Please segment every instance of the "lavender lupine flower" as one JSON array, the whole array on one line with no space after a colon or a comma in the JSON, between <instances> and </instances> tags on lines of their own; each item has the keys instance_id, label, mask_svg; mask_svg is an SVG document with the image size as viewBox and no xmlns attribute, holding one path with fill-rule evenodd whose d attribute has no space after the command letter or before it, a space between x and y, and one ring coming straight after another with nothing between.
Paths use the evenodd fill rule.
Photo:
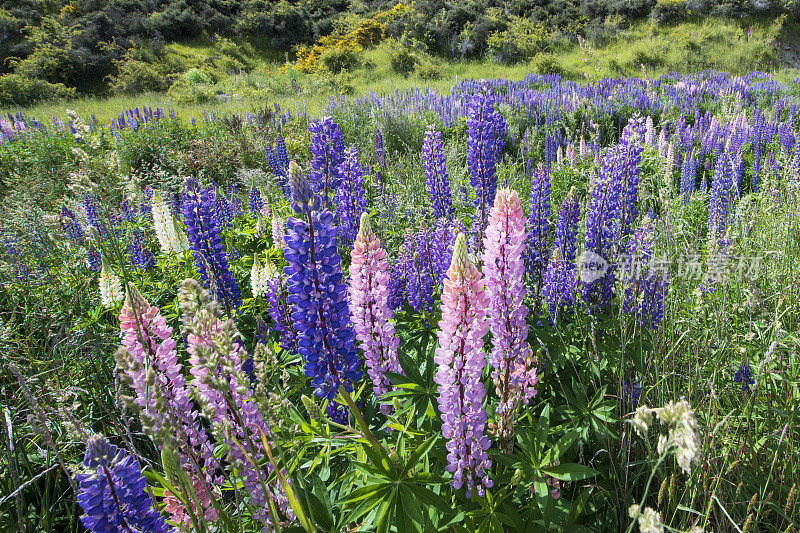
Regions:
<instances>
[{"instance_id":1,"label":"lavender lupine flower","mask_svg":"<svg viewBox=\"0 0 800 533\"><path fill-rule=\"evenodd\" d=\"M342 387L347 392L353 391L353 384L361 378L358 355L353 344L354 331L350 328L346 297L346 286L342 281L342 274L336 242L337 230L333 223L333 214L327 209L321 208L320 201L299 166L292 162L290 166L290 178L292 193L292 208L298 217L287 220L288 230L285 240L284 256L288 263L284 270L286 274L289 294L287 300L293 311L292 316L298 335L299 352L305 361L304 370L315 389L315 395L332 399Z\"/></svg>"},{"instance_id":2,"label":"lavender lupine flower","mask_svg":"<svg viewBox=\"0 0 800 533\"><path fill-rule=\"evenodd\" d=\"M208 420L216 438L226 445L253 505L257 510L257 518L267 526L273 526L272 515L268 510L267 500L273 500L282 526L285 518L288 526L295 519L284 493L275 480L270 481L270 465L264 465L266 452L262 443L272 435L258 408L258 402L253 393L250 377L241 365L250 357L242 346L239 333L232 319L221 321L218 303L209 301L209 295L193 278L182 281L179 297L191 368L193 396L200 399L203 408L202 413Z\"/></svg>"},{"instance_id":3,"label":"lavender lupine flower","mask_svg":"<svg viewBox=\"0 0 800 533\"><path fill-rule=\"evenodd\" d=\"M229 202L229 207L231 219L235 219L237 217L242 214L241 199L238 193L238 189L234 183L229 182L226 187L226 191Z\"/></svg>"},{"instance_id":4,"label":"lavender lupine flower","mask_svg":"<svg viewBox=\"0 0 800 533\"><path fill-rule=\"evenodd\" d=\"M500 124L504 123L502 118L494 107L495 100L490 91L488 84L484 81L480 90L471 98L467 120L468 145L467 158L470 174L470 182L476 192L476 199L474 203L476 210L473 226L473 233L480 236L484 234L490 208L493 202L496 189L496 166L502 156L498 151L499 146L497 136L501 129ZM479 247L483 241L479 239Z\"/></svg>"},{"instance_id":5,"label":"lavender lupine flower","mask_svg":"<svg viewBox=\"0 0 800 533\"><path fill-rule=\"evenodd\" d=\"M271 231L273 242L273 246L277 249L282 249L285 233L285 224L282 218L277 216L277 213L273 212L272 216L271 225Z\"/></svg>"},{"instance_id":6,"label":"lavender lupine flower","mask_svg":"<svg viewBox=\"0 0 800 533\"><path fill-rule=\"evenodd\" d=\"M541 285L542 274L549 256L549 245L551 232L550 221L550 178L548 172L541 163L533 174L530 197L530 208L528 222L528 240L525 259L527 273L529 278L537 288Z\"/></svg>"},{"instance_id":7,"label":"lavender lupine flower","mask_svg":"<svg viewBox=\"0 0 800 533\"><path fill-rule=\"evenodd\" d=\"M311 163L311 172L307 175L313 191L321 193L323 208L332 209L331 198L339 186L341 179L341 173L340 168L344 160L344 144L343 135L338 125L334 123L331 117L325 117L310 123L311 141L309 148L313 156Z\"/></svg>"},{"instance_id":8,"label":"lavender lupine flower","mask_svg":"<svg viewBox=\"0 0 800 533\"><path fill-rule=\"evenodd\" d=\"M173 531L159 514L149 494L145 489L146 483L138 461L122 449L108 443L104 436L96 435L89 438L83 462L89 473L77 474L77 480L79 487L78 502L85 513L80 522L91 532L137 532L168 533Z\"/></svg>"},{"instance_id":9,"label":"lavender lupine flower","mask_svg":"<svg viewBox=\"0 0 800 533\"><path fill-rule=\"evenodd\" d=\"M392 320L393 314L388 305L388 287L389 275L386 251L381 246L380 241L371 228L368 214L363 212L358 234L355 240L351 256L349 284L349 299L350 314L356 336L364 354L368 374L372 380L374 395L379 396L389 391L391 387L385 372L402 373L397 354L398 340ZM385 414L389 411L388 406L381 405L381 409Z\"/></svg>"},{"instance_id":10,"label":"lavender lupine flower","mask_svg":"<svg viewBox=\"0 0 800 533\"><path fill-rule=\"evenodd\" d=\"M571 312L575 299L575 289L577 285L576 256L576 241L580 211L574 186L566 196L561 206L555 234L554 247L543 278L543 287L542 292L548 304L550 314L555 316L557 311L562 315Z\"/></svg>"},{"instance_id":11,"label":"lavender lupine flower","mask_svg":"<svg viewBox=\"0 0 800 533\"><path fill-rule=\"evenodd\" d=\"M735 190L729 157L723 154L718 158L716 163L710 195L708 221L708 233L712 246L720 245L724 246L724 239L729 217L734 200Z\"/></svg>"},{"instance_id":12,"label":"lavender lupine flower","mask_svg":"<svg viewBox=\"0 0 800 533\"><path fill-rule=\"evenodd\" d=\"M628 411L633 411L637 409L641 391L641 386L636 380L623 381L621 395L621 403L624 410L624 404L629 404L630 408Z\"/></svg>"},{"instance_id":13,"label":"lavender lupine flower","mask_svg":"<svg viewBox=\"0 0 800 533\"><path fill-rule=\"evenodd\" d=\"M435 125L430 125L426 130L423 145L423 161L425 170L427 189L431 198L435 218L451 217L454 211L450 191L449 180L445 165L445 159L442 150L441 133L437 131Z\"/></svg>"},{"instance_id":14,"label":"lavender lupine flower","mask_svg":"<svg viewBox=\"0 0 800 533\"><path fill-rule=\"evenodd\" d=\"M340 243L349 248L352 244L357 234L361 214L366 211L367 202L364 190L363 170L358 162L358 152L355 146L349 149L339 170L340 181L337 190L337 202L338 234Z\"/></svg>"},{"instance_id":15,"label":"lavender lupine flower","mask_svg":"<svg viewBox=\"0 0 800 533\"><path fill-rule=\"evenodd\" d=\"M751 374L750 366L747 362L743 360L734 375L734 382L741 383L742 386L741 391L750 391L750 386L754 384L755 382Z\"/></svg>"},{"instance_id":16,"label":"lavender lupine flower","mask_svg":"<svg viewBox=\"0 0 800 533\"><path fill-rule=\"evenodd\" d=\"M691 153L686 153L681 169L681 197L684 204L688 203L688 202L695 190L697 170L697 165Z\"/></svg>"},{"instance_id":17,"label":"lavender lupine flower","mask_svg":"<svg viewBox=\"0 0 800 533\"><path fill-rule=\"evenodd\" d=\"M531 350L527 343L528 329L526 321L528 310L523 301L526 291L523 282L525 267L523 256L526 242L525 219L520 200L515 190L505 188L498 191L491 211L484 241L483 270L488 306L486 313L492 334L492 349L489 355L489 363L493 369L492 376L499 399L497 413L500 417L498 433L502 449L506 449L512 441L515 412L520 403L526 404L536 393L534 387L538 380L536 370L532 363Z\"/></svg>"},{"instance_id":18,"label":"lavender lupine flower","mask_svg":"<svg viewBox=\"0 0 800 533\"><path fill-rule=\"evenodd\" d=\"M224 251L221 239L221 229L213 215L214 197L211 189L201 189L195 180L188 180L183 205L183 211L187 229L187 236L195 259L198 272L215 299L222 303L229 315L241 306L241 297L237 282L231 274L227 255Z\"/></svg>"},{"instance_id":19,"label":"lavender lupine flower","mask_svg":"<svg viewBox=\"0 0 800 533\"><path fill-rule=\"evenodd\" d=\"M439 392L438 404L442 420L442 434L447 441L448 461L447 471L453 473L452 486L457 489L466 486L467 497L471 497L474 487L481 497L493 484L486 471L492 466L486 451L490 446L490 441L484 433L487 417L482 405L486 392L480 378L486 361L483 349L483 340L488 330L486 315L488 304L480 274L469 258L464 235L459 233L454 248L453 257L445 282L441 305L442 317L438 334L439 342L434 359L438 366L435 378Z\"/></svg>"}]
</instances>

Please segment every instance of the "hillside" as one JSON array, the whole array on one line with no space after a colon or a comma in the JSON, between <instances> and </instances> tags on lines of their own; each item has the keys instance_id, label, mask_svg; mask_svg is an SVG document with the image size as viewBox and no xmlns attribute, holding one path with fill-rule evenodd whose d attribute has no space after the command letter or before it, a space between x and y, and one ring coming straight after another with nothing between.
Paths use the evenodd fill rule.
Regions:
<instances>
[{"instance_id":1,"label":"hillside","mask_svg":"<svg viewBox=\"0 0 800 533\"><path fill-rule=\"evenodd\" d=\"M13 110L48 101L92 97L130 97L158 92L174 106L227 102L231 99L260 101L292 95L313 101L318 93L357 94L382 79L391 88L423 84L452 85L454 76L493 75L515 71L557 73L571 79L674 71L687 72L710 68L742 73L752 69L769 70L799 66L797 0L728 0L720 3L701 0L472 0L468 2L425 0L405 4L382 0L325 2L318 0L281 1L177 0L7 0L0 9L0 106Z\"/></svg>"}]
</instances>

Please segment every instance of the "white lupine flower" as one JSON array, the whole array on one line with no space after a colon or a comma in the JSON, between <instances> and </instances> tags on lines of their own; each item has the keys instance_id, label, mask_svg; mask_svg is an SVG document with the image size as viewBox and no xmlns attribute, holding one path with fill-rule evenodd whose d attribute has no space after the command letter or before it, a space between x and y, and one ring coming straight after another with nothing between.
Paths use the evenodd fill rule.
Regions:
<instances>
[{"instance_id":1,"label":"white lupine flower","mask_svg":"<svg viewBox=\"0 0 800 533\"><path fill-rule=\"evenodd\" d=\"M103 260L101 272L99 279L99 289L102 306L109 308L114 307L117 303L122 301L124 297L120 280L106 264Z\"/></svg>"},{"instance_id":2,"label":"white lupine flower","mask_svg":"<svg viewBox=\"0 0 800 533\"><path fill-rule=\"evenodd\" d=\"M646 146L651 147L653 146L654 136L654 126L653 121L651 116L648 116L646 120L645 142Z\"/></svg>"},{"instance_id":3,"label":"white lupine flower","mask_svg":"<svg viewBox=\"0 0 800 533\"><path fill-rule=\"evenodd\" d=\"M640 506L636 504L629 506L628 513L631 518L638 520L639 530L642 533L664 533L664 528L659 513L647 506L644 511L640 511Z\"/></svg>"},{"instance_id":4,"label":"white lupine flower","mask_svg":"<svg viewBox=\"0 0 800 533\"><path fill-rule=\"evenodd\" d=\"M262 291L261 272L262 268L260 263L257 252L254 257L254 261L251 270L251 275L250 280L253 297L257 297L262 296Z\"/></svg>"},{"instance_id":5,"label":"white lupine flower","mask_svg":"<svg viewBox=\"0 0 800 533\"><path fill-rule=\"evenodd\" d=\"M630 421L634 427L634 429L640 437L644 437L648 430L649 424L652 420L652 410L645 405L641 405L636 410L633 417Z\"/></svg>"},{"instance_id":6,"label":"white lupine flower","mask_svg":"<svg viewBox=\"0 0 800 533\"><path fill-rule=\"evenodd\" d=\"M175 228L172 215L169 208L163 200L158 192L154 191L152 197L152 214L155 232L162 251L166 255L179 252L179 247L175 248L175 243L179 241L175 233Z\"/></svg>"},{"instance_id":7,"label":"white lupine flower","mask_svg":"<svg viewBox=\"0 0 800 533\"><path fill-rule=\"evenodd\" d=\"M265 233L267 228L267 220L263 217L261 213L257 213L256 218L256 225L255 230L257 235L261 235Z\"/></svg>"},{"instance_id":8,"label":"white lupine flower","mask_svg":"<svg viewBox=\"0 0 800 533\"><path fill-rule=\"evenodd\" d=\"M285 235L285 224L282 218L273 213L271 225L272 236L273 240L273 246L278 249L282 249Z\"/></svg>"},{"instance_id":9,"label":"white lupine flower","mask_svg":"<svg viewBox=\"0 0 800 533\"><path fill-rule=\"evenodd\" d=\"M678 464L686 474L690 473L691 463L699 460L697 453L700 447L700 437L697 428L697 420L691 407L687 401L682 399L678 402L671 402L656 411L662 422L670 426L668 440L664 447L671 445L676 447L675 453Z\"/></svg>"}]
</instances>

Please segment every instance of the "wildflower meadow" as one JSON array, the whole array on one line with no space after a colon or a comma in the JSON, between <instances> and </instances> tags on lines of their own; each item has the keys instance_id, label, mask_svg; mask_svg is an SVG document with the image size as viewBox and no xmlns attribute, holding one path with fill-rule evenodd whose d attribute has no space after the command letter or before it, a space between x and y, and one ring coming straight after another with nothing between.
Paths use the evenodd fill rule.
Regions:
<instances>
[{"instance_id":1,"label":"wildflower meadow","mask_svg":"<svg viewBox=\"0 0 800 533\"><path fill-rule=\"evenodd\" d=\"M303 103L191 117L163 108L124 109L108 123L72 112L48 118L9 113L0 123L0 532L499 532L503 531L796 532L800 524L800 336L800 80L780 81L761 71L739 77L705 70L691 75L568 81L555 74L456 83L447 94L421 88L355 97L331 96L321 113L310 113Z\"/></svg>"}]
</instances>

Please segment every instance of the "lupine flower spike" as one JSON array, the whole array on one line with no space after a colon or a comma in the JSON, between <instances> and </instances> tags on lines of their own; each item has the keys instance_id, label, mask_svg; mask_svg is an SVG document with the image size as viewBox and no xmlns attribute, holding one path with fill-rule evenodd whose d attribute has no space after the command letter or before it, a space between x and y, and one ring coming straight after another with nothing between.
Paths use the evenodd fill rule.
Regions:
<instances>
[{"instance_id":1,"label":"lupine flower spike","mask_svg":"<svg viewBox=\"0 0 800 533\"><path fill-rule=\"evenodd\" d=\"M109 308L114 307L117 303L122 301L124 297L120 280L110 267L109 267L103 259L101 273L99 279L99 290L102 306Z\"/></svg>"},{"instance_id":2,"label":"lupine flower spike","mask_svg":"<svg viewBox=\"0 0 800 533\"><path fill-rule=\"evenodd\" d=\"M390 385L384 373L389 372L402 373L397 356L398 340L392 320L393 314L388 305L388 287L389 275L386 251L381 246L381 242L372 230L368 213L362 213L359 230L352 252L349 278L350 312L357 338L364 353L368 374L372 380L375 396L388 392ZM389 411L388 406L382 405L381 409L385 414Z\"/></svg>"},{"instance_id":3,"label":"lupine flower spike","mask_svg":"<svg viewBox=\"0 0 800 533\"><path fill-rule=\"evenodd\" d=\"M447 441L448 461L447 471L453 474L452 486L458 490L465 485L467 497L471 497L473 488L483 497L486 488L492 487L493 483L487 472L491 465L487 452L491 442L484 433L487 417L482 404L486 393L480 378L486 363L483 347L483 340L487 332L486 312L488 303L479 271L469 258L464 235L459 233L454 247L452 261L445 280L441 306L442 318L438 334L439 342L434 359L438 366L435 378L439 392L438 404L443 423L442 428L443 435Z\"/></svg>"},{"instance_id":4,"label":"lupine flower spike","mask_svg":"<svg viewBox=\"0 0 800 533\"><path fill-rule=\"evenodd\" d=\"M528 310L523 302L526 291L523 282L525 267L523 256L527 234L525 230L525 219L520 200L515 190L501 189L497 194L491 210L484 243L483 268L488 304L487 314L492 333L492 349L489 356L489 362L493 369L492 376L500 402L497 409L499 417L498 432L501 448L506 448L512 443L514 416L517 407L522 403L526 404L536 393L535 387L538 378L529 347L527 343L528 329L526 321Z\"/></svg>"}]
</instances>

